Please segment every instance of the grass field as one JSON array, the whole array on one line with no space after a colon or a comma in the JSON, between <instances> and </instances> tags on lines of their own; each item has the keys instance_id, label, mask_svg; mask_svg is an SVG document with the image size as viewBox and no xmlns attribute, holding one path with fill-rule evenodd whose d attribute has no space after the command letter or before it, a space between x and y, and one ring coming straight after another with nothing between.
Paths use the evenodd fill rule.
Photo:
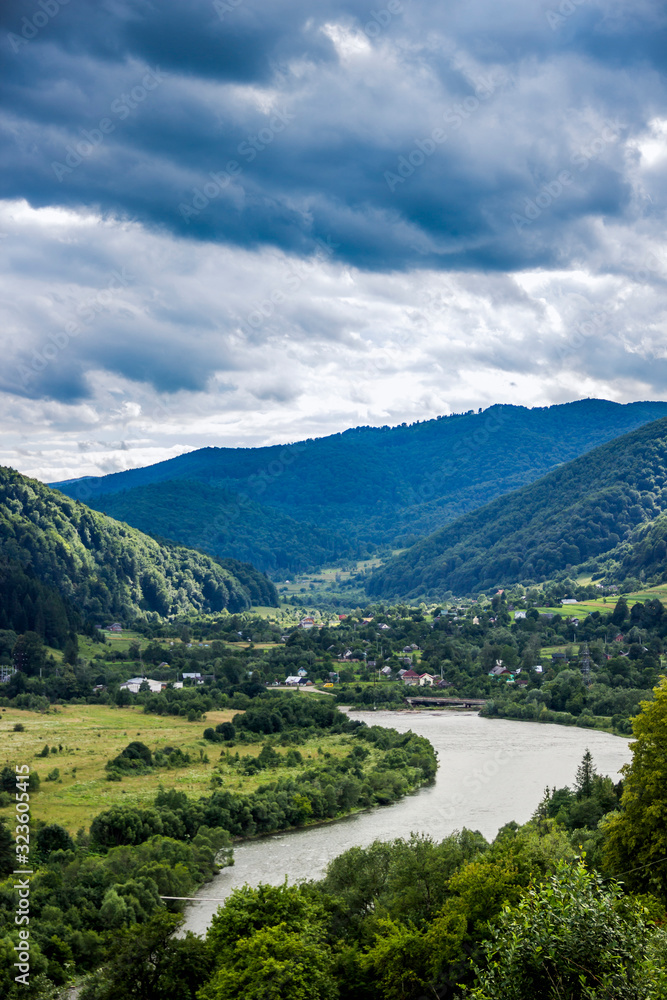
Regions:
<instances>
[{"instance_id":1,"label":"grass field","mask_svg":"<svg viewBox=\"0 0 667 1000\"><path fill-rule=\"evenodd\" d=\"M205 721L189 722L181 716L160 716L145 714L138 708L83 705L62 707L47 715L9 708L0 713L1 767L27 763L41 778L41 788L31 799L33 819L59 823L73 833L82 827L87 828L96 814L116 804L150 803L161 787L174 788L194 797L212 793L212 776L220 775L223 789L249 792L281 775L300 773L298 768L243 776L219 757L227 749L202 739L203 729L230 720L237 712L233 710L207 712ZM193 762L186 767L174 769L156 768L148 774L125 777L121 782L106 781L105 764L133 740L142 741L153 751L169 745L190 752ZM319 749L338 757L349 752L348 737L323 734L297 747L304 759L303 769L319 755ZM256 756L262 748L260 744L237 744L231 753ZM42 759L37 756L46 742L51 746L63 745L63 751ZM55 767L61 772L58 781L44 780ZM13 732L13 726L20 721L25 727L24 732ZM0 815L10 816L12 806L0 810ZM210 759L209 763L200 760L200 751ZM285 754L288 748L276 747L277 752Z\"/></svg>"},{"instance_id":2,"label":"grass field","mask_svg":"<svg viewBox=\"0 0 667 1000\"><path fill-rule=\"evenodd\" d=\"M574 617L582 619L596 611L602 614L610 614L613 610L620 595L602 597L580 602L578 604L555 607L540 607L536 609L541 613L551 613L564 617ZM662 604L667 606L667 585L660 585L634 593L623 595L630 609L634 604L657 598Z\"/></svg>"}]
</instances>

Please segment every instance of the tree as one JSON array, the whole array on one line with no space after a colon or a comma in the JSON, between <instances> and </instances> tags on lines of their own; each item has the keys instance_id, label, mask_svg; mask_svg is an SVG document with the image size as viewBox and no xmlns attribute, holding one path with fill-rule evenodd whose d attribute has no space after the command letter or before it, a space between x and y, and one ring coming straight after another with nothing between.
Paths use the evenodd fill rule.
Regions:
<instances>
[{"instance_id":1,"label":"tree","mask_svg":"<svg viewBox=\"0 0 667 1000\"><path fill-rule=\"evenodd\" d=\"M38 851L43 857L47 857L51 852L59 850L74 850L75 846L73 840L67 830L58 824L48 824L39 830L36 838Z\"/></svg>"},{"instance_id":2,"label":"tree","mask_svg":"<svg viewBox=\"0 0 667 1000\"><path fill-rule=\"evenodd\" d=\"M44 645L40 636L36 632L28 631L19 636L12 651L12 655L15 666L27 676L34 676L39 674L41 669L45 666L46 660Z\"/></svg>"},{"instance_id":3,"label":"tree","mask_svg":"<svg viewBox=\"0 0 667 1000\"><path fill-rule=\"evenodd\" d=\"M0 820L0 878L12 872L14 868L15 864L14 843L10 831L3 816Z\"/></svg>"},{"instance_id":4,"label":"tree","mask_svg":"<svg viewBox=\"0 0 667 1000\"><path fill-rule=\"evenodd\" d=\"M207 940L215 955L218 971L200 994L201 1000L298 1000L332 1000L338 994L332 972L332 954L325 940L325 913L321 903L305 888L285 884L278 886L260 885L256 888L245 886L234 891L213 919Z\"/></svg>"},{"instance_id":5,"label":"tree","mask_svg":"<svg viewBox=\"0 0 667 1000\"><path fill-rule=\"evenodd\" d=\"M620 597L617 602L611 616L611 623L617 626L621 626L629 617L628 603L625 597Z\"/></svg>"},{"instance_id":6,"label":"tree","mask_svg":"<svg viewBox=\"0 0 667 1000\"><path fill-rule=\"evenodd\" d=\"M602 877L587 870L583 861L573 866L561 861L549 881L527 889L516 906L507 906L496 922L493 939L485 945L485 965L476 969L477 983L465 996L479 1000L561 1000L609 1000L647 1000L656 996L653 974L643 961L647 945L654 933L647 921L647 913L639 902L625 896L617 883L605 884Z\"/></svg>"},{"instance_id":7,"label":"tree","mask_svg":"<svg viewBox=\"0 0 667 1000\"><path fill-rule=\"evenodd\" d=\"M320 941L307 924L300 932L289 931L285 922L274 926L262 928L249 937L238 940L228 963L218 970L210 981L199 993L201 1000L311 1000L333 1000L339 994L333 974L333 963L330 949Z\"/></svg>"},{"instance_id":8,"label":"tree","mask_svg":"<svg viewBox=\"0 0 667 1000\"><path fill-rule=\"evenodd\" d=\"M213 968L212 954L208 944L189 932L182 939L172 937L182 918L160 910L147 923L122 931L111 963L85 983L80 1000L116 1000L121 997L125 1000L163 1000L170 997L179 1000L194 1000L200 987L206 982Z\"/></svg>"},{"instance_id":9,"label":"tree","mask_svg":"<svg viewBox=\"0 0 667 1000\"><path fill-rule=\"evenodd\" d=\"M654 701L641 703L642 712L631 721L636 742L631 744L632 761L623 768L624 782L620 813L611 820L608 826L604 857L609 867L632 886L654 892L667 900L667 825L664 820L667 813L667 678L663 678L654 691Z\"/></svg>"},{"instance_id":10,"label":"tree","mask_svg":"<svg viewBox=\"0 0 667 1000\"><path fill-rule=\"evenodd\" d=\"M576 775L576 788L577 798L590 798L593 791L593 784L596 773L591 752L586 748L582 761L577 770Z\"/></svg>"}]
</instances>

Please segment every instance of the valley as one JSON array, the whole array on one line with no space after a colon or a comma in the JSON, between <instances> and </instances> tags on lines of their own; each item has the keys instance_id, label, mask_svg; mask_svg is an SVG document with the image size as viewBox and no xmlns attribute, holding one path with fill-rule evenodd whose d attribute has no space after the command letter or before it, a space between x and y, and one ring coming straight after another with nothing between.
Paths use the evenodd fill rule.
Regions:
<instances>
[{"instance_id":1,"label":"valley","mask_svg":"<svg viewBox=\"0 0 667 1000\"><path fill-rule=\"evenodd\" d=\"M616 770L627 757L627 740L659 706L667 661L667 568L661 550L667 517L667 416L559 463L559 450L546 445L539 463L525 464L525 449L511 452L524 471L506 466L490 494L484 485L489 454L457 449L457 487L431 504L401 481L411 449L419 448L422 482L435 482L428 466L481 425L469 414L454 418L442 440L439 421L383 432L385 451L406 449L385 481L369 457L368 429L315 446L323 451L291 485L285 464L269 505L230 492L230 468L245 475L258 456L191 454L172 461L195 478L171 481L171 467L122 474L115 493L84 482L53 489L8 469L0 471L0 872L10 877L17 788L29 798L35 965L47 1000L76 976L86 1000L114 1000L121 974L113 953L119 933L127 955L136 944L189 960L207 953L220 921L255 894L283 893L298 910L310 894L330 894L347 921L357 866L396 853L400 871L426 871L431 856L456 856L452 878L476 878L490 859L527 851L531 860L512 892L524 892L533 872L553 873L554 857L573 860L582 849L598 869L614 873L625 847L607 829L623 831L628 800ZM201 937L176 934L184 904L195 894L219 893L226 903L209 924L193 923ZM289 844L302 836L306 859L312 842L321 860L308 863L317 882L308 888L283 883L302 870L304 859L290 860ZM597 412L586 400L584 408L530 416L548 430ZM614 764L611 778L590 769L580 778L591 744ZM574 783L536 795L544 781L572 781L574 748L584 755ZM0 915L9 920L14 890L0 881ZM414 904L391 889L387 905L406 916ZM344 463L359 478L353 492L337 488ZM601 407L604 418L646 415L648 404L636 411ZM564 757L538 763L529 749L536 743ZM358 965L369 970L375 946L368 939ZM518 420L531 441L521 408L508 408L507 421ZM509 759L488 756L497 739L507 748ZM83 490L100 511L64 493ZM525 795L501 793L525 777ZM287 851L264 846L289 833ZM504 812L488 787L490 780L506 799ZM483 833L460 830L461 821L478 823ZM315 503L325 469L330 486ZM381 499L390 479L393 500Z\"/></svg>"}]
</instances>

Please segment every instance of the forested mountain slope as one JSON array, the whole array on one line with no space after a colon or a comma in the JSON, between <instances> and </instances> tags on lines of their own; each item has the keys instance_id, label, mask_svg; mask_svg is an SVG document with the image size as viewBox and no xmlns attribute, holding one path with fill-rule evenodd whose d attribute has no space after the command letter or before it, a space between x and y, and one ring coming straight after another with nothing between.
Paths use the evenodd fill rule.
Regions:
<instances>
[{"instance_id":1,"label":"forested mountain slope","mask_svg":"<svg viewBox=\"0 0 667 1000\"><path fill-rule=\"evenodd\" d=\"M667 511L667 418L663 418L598 448L542 477L539 481L500 498L427 537L377 571L369 581L368 592L376 596L407 596L447 590L462 594L516 581L541 581L561 571L587 564L590 569L608 559L610 571L622 577L643 571L663 575L667 569L663 559L667 519L658 517Z\"/></svg>"},{"instance_id":2,"label":"forested mountain slope","mask_svg":"<svg viewBox=\"0 0 667 1000\"><path fill-rule=\"evenodd\" d=\"M501 495L537 479L551 469L649 421L667 415L667 402L645 402L622 405L603 400L590 399L544 408L498 405L483 412L462 414L391 428L360 427L327 437L284 446L257 448L204 448L146 468L52 485L66 493L145 530L202 548L217 555L248 559L268 570L303 569L348 555L364 555L381 545L403 546Z\"/></svg>"},{"instance_id":3,"label":"forested mountain slope","mask_svg":"<svg viewBox=\"0 0 667 1000\"><path fill-rule=\"evenodd\" d=\"M264 571L298 571L352 554L353 545L339 534L294 519L280 511L198 481L174 480L137 487L128 491L91 498L91 503L108 515L131 524L139 529L183 544L200 548L214 556L249 561Z\"/></svg>"},{"instance_id":4,"label":"forested mountain slope","mask_svg":"<svg viewBox=\"0 0 667 1000\"><path fill-rule=\"evenodd\" d=\"M245 584L232 572L205 554L170 544L161 544L137 530L103 515L53 490L10 469L0 467L0 550L2 554L5 584L0 589L0 597L12 601L11 578L20 570L47 588L55 588L63 598L100 623L111 615L124 621L145 617L150 611L162 615L182 612L237 611L250 607L251 599L247 584L256 572L252 567L244 567ZM262 596L276 596L272 585L267 581ZM9 623L11 608L1 607L0 612Z\"/></svg>"}]
</instances>

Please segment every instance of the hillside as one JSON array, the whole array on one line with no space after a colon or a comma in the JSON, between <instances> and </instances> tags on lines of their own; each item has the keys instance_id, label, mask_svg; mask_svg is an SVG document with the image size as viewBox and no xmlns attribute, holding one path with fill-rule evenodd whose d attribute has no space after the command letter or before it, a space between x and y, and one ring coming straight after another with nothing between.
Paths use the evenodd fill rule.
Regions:
<instances>
[{"instance_id":1,"label":"hillside","mask_svg":"<svg viewBox=\"0 0 667 1000\"><path fill-rule=\"evenodd\" d=\"M159 535L188 546L198 547L216 557L227 557L252 563L264 571L299 570L347 556L353 550L348 540L312 525L300 522L279 511L198 481L175 480L144 485L116 494L105 494L90 501L96 508L116 519L124 521L145 532Z\"/></svg>"},{"instance_id":2,"label":"hillside","mask_svg":"<svg viewBox=\"0 0 667 1000\"><path fill-rule=\"evenodd\" d=\"M160 615L188 612L240 611L252 605L248 582L259 588L256 569L246 566L242 572L246 583L207 555L171 544L162 544L126 524L119 523L11 469L0 467L0 543L3 559L0 616L6 627L16 627L13 582L20 581L23 591L44 589L44 601L56 589L61 599L93 618L99 624L111 616L126 621L156 613ZM275 588L266 580L261 596L275 598ZM20 602L26 613L27 601Z\"/></svg>"},{"instance_id":3,"label":"hillside","mask_svg":"<svg viewBox=\"0 0 667 1000\"><path fill-rule=\"evenodd\" d=\"M664 578L667 570L664 560L667 519L659 516L667 512L667 418L663 418L609 443L557 469L535 482L495 501L432 534L374 573L367 586L373 596L407 596L449 590L461 594L482 590L513 581L541 581L565 570L573 572L584 565L590 570L608 563L607 570L621 579L630 574Z\"/></svg>"},{"instance_id":4,"label":"hillside","mask_svg":"<svg viewBox=\"0 0 667 1000\"><path fill-rule=\"evenodd\" d=\"M382 546L402 547L415 541L452 520L536 479L555 467L648 422L667 415L667 402L644 402L622 405L603 400L590 399L549 407L493 406L484 412L459 414L399 427L361 427L319 439L261 448L204 448L146 468L55 484L62 492L154 534L190 544L217 555L247 559L270 571L302 570L347 556L363 556Z\"/></svg>"}]
</instances>

